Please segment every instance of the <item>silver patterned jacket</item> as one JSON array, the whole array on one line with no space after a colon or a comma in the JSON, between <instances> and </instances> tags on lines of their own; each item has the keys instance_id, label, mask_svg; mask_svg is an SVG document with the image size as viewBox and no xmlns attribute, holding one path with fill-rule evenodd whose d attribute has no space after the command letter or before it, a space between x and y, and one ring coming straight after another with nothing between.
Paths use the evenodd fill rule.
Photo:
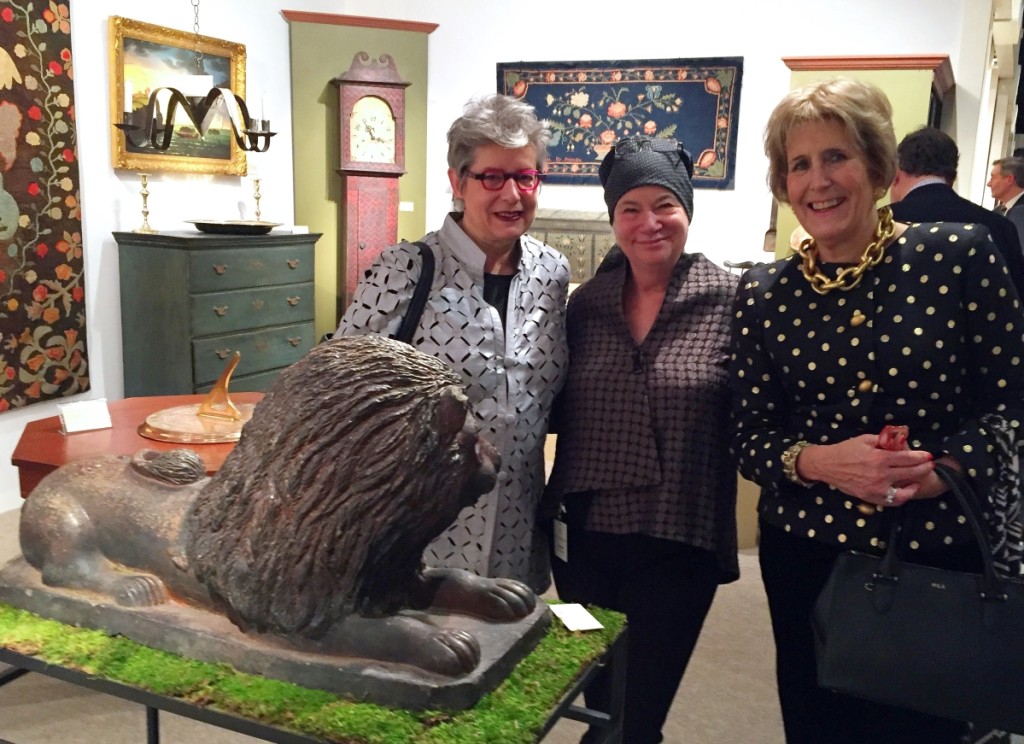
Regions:
<instances>
[{"instance_id":1,"label":"silver patterned jacket","mask_svg":"<svg viewBox=\"0 0 1024 744\"><path fill-rule=\"evenodd\" d=\"M484 435L499 451L503 462L496 487L460 514L456 521L429 546L423 558L428 565L466 569L483 576L515 578L542 592L550 582L546 540L536 533L535 513L544 487L544 445L552 403L563 384L568 364L565 331L565 308L569 276L568 262L559 252L525 234L521 239L518 271L510 287L506 319L483 299L484 254L460 228L456 215L448 215L440 231L429 233L421 240L433 249L436 266L431 291L413 341L415 347L444 361L461 376ZM358 284L354 298L341 321L337 332L343 335L396 333L407 308L421 269L417 247L404 243L385 249Z\"/></svg>"}]
</instances>

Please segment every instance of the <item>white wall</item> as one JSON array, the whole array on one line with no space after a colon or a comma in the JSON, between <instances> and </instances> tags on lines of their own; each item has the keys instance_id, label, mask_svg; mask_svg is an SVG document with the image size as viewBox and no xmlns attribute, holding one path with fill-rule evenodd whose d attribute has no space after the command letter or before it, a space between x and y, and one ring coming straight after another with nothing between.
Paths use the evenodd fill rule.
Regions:
<instances>
[{"instance_id":1,"label":"white wall","mask_svg":"<svg viewBox=\"0 0 1024 744\"><path fill-rule=\"evenodd\" d=\"M731 56L744 56L734 191L698 190L688 249L705 253L715 261L760 259L770 206L760 134L769 111L789 87L789 72L780 57L883 54L949 54L957 83L957 133L960 140L974 142L985 59L961 52L987 48L987 23L972 22L989 0L859 0L842 4L807 0L727 0L715 3L680 1L653 11L649 5L592 6L592 10L543 0L522 0L513 4L481 0L287 0L287 9L407 19L440 24L429 41L428 182L437 186L427 194L427 224L439 224L451 202L445 174L445 131L469 97L495 90L497 62ZM117 251L110 232L137 228L141 218L136 174L111 170L109 144L107 18L113 14L189 31L193 10L187 0L146 4L133 0L73 0L72 28L85 247L89 358L92 366L92 389L84 398L122 398L121 356ZM273 126L280 133L260 162L263 218L288 224L293 220L288 68L288 30L277 0L206 0L200 7L201 33L246 44L248 89L268 93ZM184 229L183 219L238 217L238 202L250 202L249 179L154 174L150 182L150 224L158 229ZM0 414L0 511L19 505L17 478L9 457L26 422L55 414L54 402ZM541 207L600 211L604 205L597 187L546 186ZM344 70L324 69L325 80Z\"/></svg>"}]
</instances>

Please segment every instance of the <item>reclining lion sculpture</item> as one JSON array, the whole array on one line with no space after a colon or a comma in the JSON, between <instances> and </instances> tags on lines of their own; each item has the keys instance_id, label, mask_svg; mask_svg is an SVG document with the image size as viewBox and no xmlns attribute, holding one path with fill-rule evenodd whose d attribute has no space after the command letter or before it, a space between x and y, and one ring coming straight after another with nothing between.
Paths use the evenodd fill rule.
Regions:
<instances>
[{"instance_id":1,"label":"reclining lion sculpture","mask_svg":"<svg viewBox=\"0 0 1024 744\"><path fill-rule=\"evenodd\" d=\"M294 648L409 664L450 677L473 671L481 656L477 640L464 630L439 628L399 610L432 607L499 621L513 621L532 613L537 599L527 586L512 580L486 579L458 570L422 569L423 548L467 506L493 486L500 463L495 449L480 436L458 376L437 360L396 341L367 336L342 338L320 345L283 373L247 423L238 444L212 479L205 476L202 462L192 450L144 451L132 457L109 457L69 464L46 476L22 507L20 533L23 556L48 586L97 591L124 607L147 607L174 600L227 616L242 632L268 637Z\"/></svg>"}]
</instances>

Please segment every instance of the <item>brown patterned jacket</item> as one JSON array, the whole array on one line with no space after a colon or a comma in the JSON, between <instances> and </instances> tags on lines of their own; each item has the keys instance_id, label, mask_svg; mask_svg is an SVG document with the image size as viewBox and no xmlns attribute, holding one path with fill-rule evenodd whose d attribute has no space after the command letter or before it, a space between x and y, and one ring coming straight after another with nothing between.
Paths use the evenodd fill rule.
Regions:
<instances>
[{"instance_id":1,"label":"brown patterned jacket","mask_svg":"<svg viewBox=\"0 0 1024 744\"><path fill-rule=\"evenodd\" d=\"M726 370L730 339L730 311L738 279L699 254L683 254L677 265L658 316L644 341L636 345L629 332L621 305L627 265L597 275L571 295L566 313L570 355L569 376L557 407L555 425L558 437L554 467L548 484L547 503L586 494L594 497L585 527L591 530L618 533L639 533L678 541L716 553L723 582L737 577L735 508L737 476L729 451L730 394Z\"/></svg>"}]
</instances>

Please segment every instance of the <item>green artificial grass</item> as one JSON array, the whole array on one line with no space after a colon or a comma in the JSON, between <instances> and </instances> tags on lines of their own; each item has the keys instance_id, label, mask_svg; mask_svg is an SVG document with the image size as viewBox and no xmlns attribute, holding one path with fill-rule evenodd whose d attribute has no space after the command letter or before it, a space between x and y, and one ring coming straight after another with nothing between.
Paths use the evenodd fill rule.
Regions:
<instances>
[{"instance_id":1,"label":"green artificial grass","mask_svg":"<svg viewBox=\"0 0 1024 744\"><path fill-rule=\"evenodd\" d=\"M567 631L556 619L543 639L495 691L483 697L474 708L459 712L398 710L367 703L352 703L334 694L240 672L230 666L191 660L98 631L73 627L0 603L0 646L60 666L82 671L97 677L259 721L268 725L341 744L478 744L500 741L505 744L534 743L553 708L588 664L602 654L626 624L623 615L598 608L590 608L605 629L584 633Z\"/></svg>"}]
</instances>

